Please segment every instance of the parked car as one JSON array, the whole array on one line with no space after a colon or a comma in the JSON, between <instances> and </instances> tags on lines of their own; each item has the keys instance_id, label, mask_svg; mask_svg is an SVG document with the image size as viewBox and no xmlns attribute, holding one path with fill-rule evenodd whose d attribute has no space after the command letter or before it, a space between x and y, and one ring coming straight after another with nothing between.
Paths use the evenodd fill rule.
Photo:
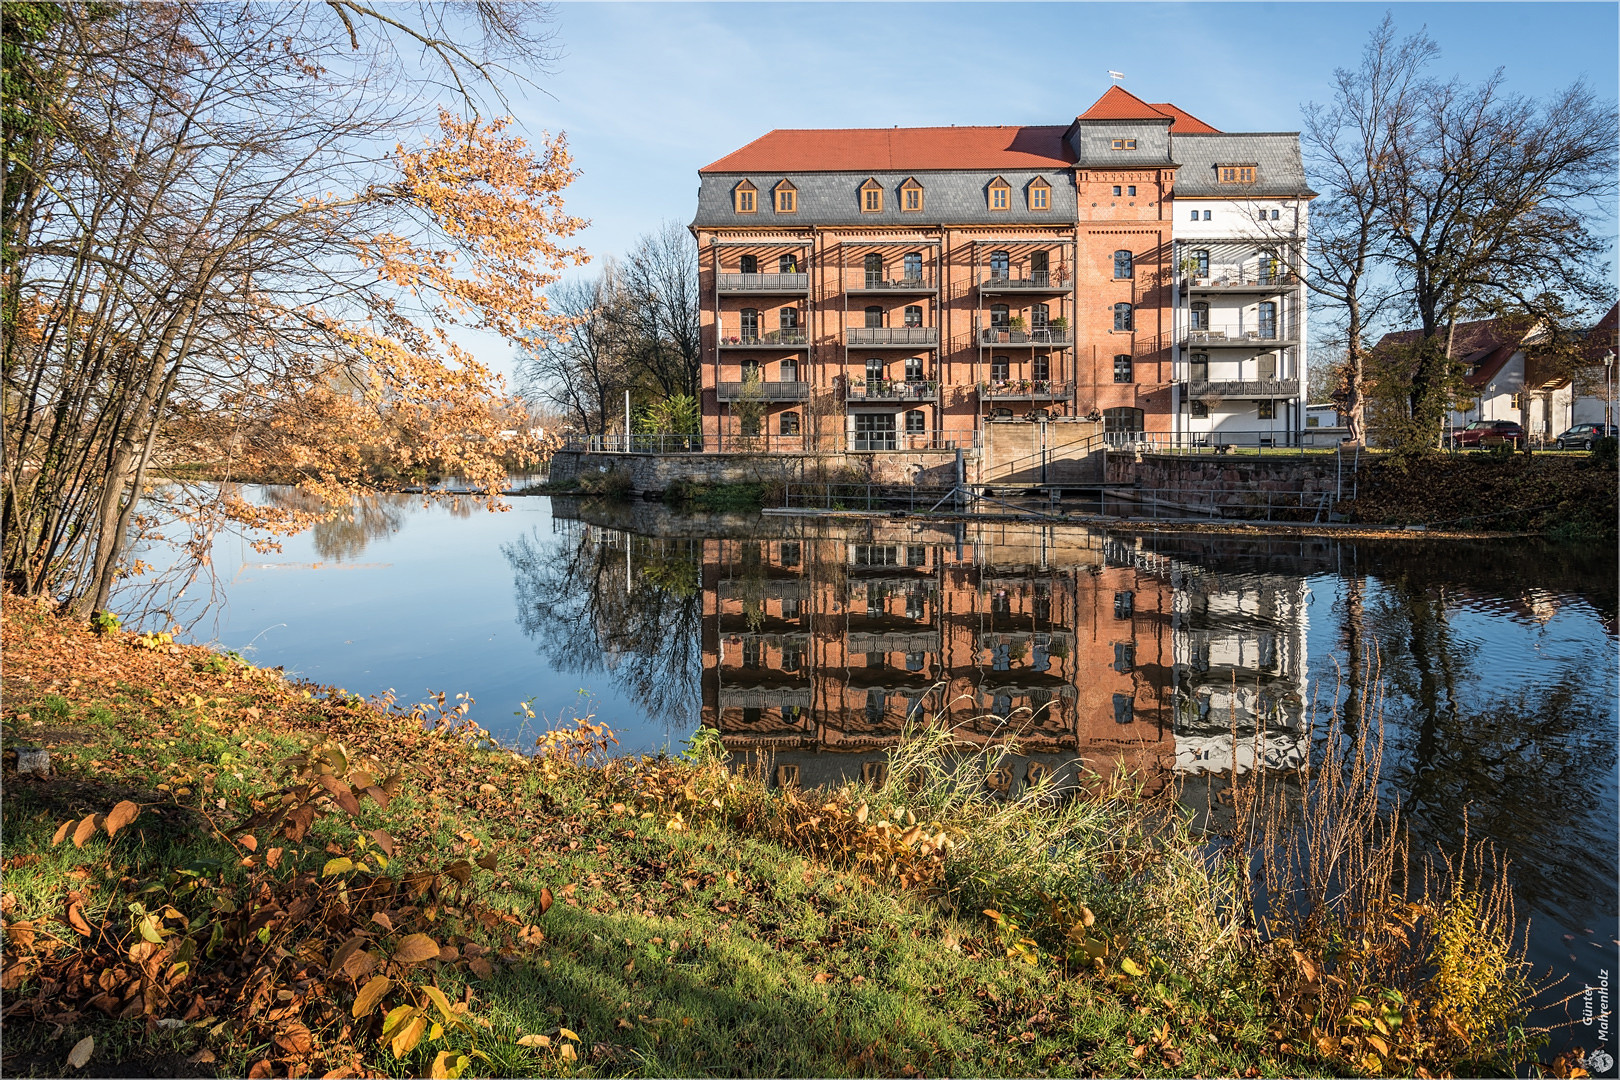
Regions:
<instances>
[{"instance_id":1,"label":"parked car","mask_svg":"<svg viewBox=\"0 0 1620 1080\"><path fill-rule=\"evenodd\" d=\"M1449 444L1456 448L1476 448L1507 442L1516 447L1522 444L1525 436L1522 428L1517 422L1502 420L1492 421L1476 420L1461 428L1452 429L1449 435Z\"/></svg>"},{"instance_id":2,"label":"parked car","mask_svg":"<svg viewBox=\"0 0 1620 1080\"><path fill-rule=\"evenodd\" d=\"M1558 449L1592 449L1598 439L1605 438L1605 426L1600 424L1580 424L1572 427L1557 437L1556 441ZM1620 427L1612 425L1606 428L1607 437L1616 437Z\"/></svg>"}]
</instances>

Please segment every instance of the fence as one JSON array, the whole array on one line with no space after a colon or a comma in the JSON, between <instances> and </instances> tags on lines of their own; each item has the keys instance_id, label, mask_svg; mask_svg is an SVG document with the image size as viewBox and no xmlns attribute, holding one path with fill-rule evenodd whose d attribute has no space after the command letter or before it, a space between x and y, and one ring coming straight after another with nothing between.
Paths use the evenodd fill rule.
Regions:
<instances>
[{"instance_id":1,"label":"fence","mask_svg":"<svg viewBox=\"0 0 1620 1080\"><path fill-rule=\"evenodd\" d=\"M1261 490L1252 485L1200 485L1196 487L1106 487L1100 497L1100 512L1105 515L1173 520L1196 518L1282 522L1318 523L1330 520L1336 503L1332 493L1303 491L1285 492Z\"/></svg>"},{"instance_id":2,"label":"fence","mask_svg":"<svg viewBox=\"0 0 1620 1080\"><path fill-rule=\"evenodd\" d=\"M1110 450L1149 453L1199 455L1239 453L1245 455L1301 457L1335 451L1337 446L1309 446L1304 433L1286 429L1254 430L1219 429L1207 432L1106 432L1103 439Z\"/></svg>"},{"instance_id":3,"label":"fence","mask_svg":"<svg viewBox=\"0 0 1620 1080\"><path fill-rule=\"evenodd\" d=\"M613 454L617 453L656 454L744 453L805 454L859 452L951 451L957 449L970 450L979 446L980 433L974 429L938 429L930 431L910 432L900 430L893 428L852 432L830 432L817 435L763 433L758 435L722 434L666 435L631 435L628 439L622 434L570 436L563 443L562 450L590 453Z\"/></svg>"}]
</instances>

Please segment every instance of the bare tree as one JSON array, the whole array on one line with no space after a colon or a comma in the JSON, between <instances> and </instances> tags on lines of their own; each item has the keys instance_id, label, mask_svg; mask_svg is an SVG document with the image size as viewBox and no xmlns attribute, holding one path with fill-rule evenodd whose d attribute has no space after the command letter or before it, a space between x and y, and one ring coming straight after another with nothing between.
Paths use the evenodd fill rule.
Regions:
<instances>
[{"instance_id":1,"label":"bare tree","mask_svg":"<svg viewBox=\"0 0 1620 1080\"><path fill-rule=\"evenodd\" d=\"M618 412L617 403L631 382L632 372L621 345L622 320L612 312L622 300L618 286L617 267L610 260L598 275L561 282L548 293L555 312L571 321L571 329L522 354L516 372L521 388L530 399L545 402L560 410L572 425L586 435L605 434Z\"/></svg>"},{"instance_id":2,"label":"bare tree","mask_svg":"<svg viewBox=\"0 0 1620 1080\"><path fill-rule=\"evenodd\" d=\"M1385 229L1383 170L1395 151L1394 141L1409 125L1418 101L1424 67L1438 54L1438 46L1422 32L1398 41L1392 17L1386 15L1365 46L1359 68L1335 70L1333 100L1327 104L1311 103L1305 107L1302 145L1313 180L1325 190L1311 210L1311 239L1307 288L1328 303L1335 325L1331 343L1343 353L1333 394L1353 441L1365 437L1365 392L1368 333L1389 294L1379 290L1378 270Z\"/></svg>"},{"instance_id":3,"label":"bare tree","mask_svg":"<svg viewBox=\"0 0 1620 1080\"><path fill-rule=\"evenodd\" d=\"M700 395L702 363L697 249L689 230L675 222L667 222L656 232L643 236L621 264L619 277L620 301L612 307L620 326L627 362L636 373L637 382L663 400L683 394L695 399Z\"/></svg>"}]
</instances>

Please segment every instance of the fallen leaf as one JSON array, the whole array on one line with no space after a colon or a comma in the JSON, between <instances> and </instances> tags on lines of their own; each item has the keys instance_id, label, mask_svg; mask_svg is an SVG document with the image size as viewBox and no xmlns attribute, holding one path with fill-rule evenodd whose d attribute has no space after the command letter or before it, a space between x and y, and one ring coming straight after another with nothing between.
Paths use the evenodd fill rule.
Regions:
<instances>
[{"instance_id":1,"label":"fallen leaf","mask_svg":"<svg viewBox=\"0 0 1620 1080\"><path fill-rule=\"evenodd\" d=\"M67 1063L73 1069L83 1068L89 1061L94 1051L95 1043L93 1036L86 1036L75 1044L68 1054Z\"/></svg>"},{"instance_id":2,"label":"fallen leaf","mask_svg":"<svg viewBox=\"0 0 1620 1080\"><path fill-rule=\"evenodd\" d=\"M139 815L139 807L133 802L126 799L116 804L106 818L105 827L109 837L114 836L118 830L134 821Z\"/></svg>"},{"instance_id":3,"label":"fallen leaf","mask_svg":"<svg viewBox=\"0 0 1620 1080\"><path fill-rule=\"evenodd\" d=\"M436 959L439 953L439 945L426 934L418 933L407 936L399 943L393 955L395 960L405 963L417 963L432 959Z\"/></svg>"},{"instance_id":4,"label":"fallen leaf","mask_svg":"<svg viewBox=\"0 0 1620 1080\"><path fill-rule=\"evenodd\" d=\"M372 1012L382 997L392 987L392 980L385 976L377 975L370 980L357 996L351 1014L356 1018L363 1018Z\"/></svg>"}]
</instances>

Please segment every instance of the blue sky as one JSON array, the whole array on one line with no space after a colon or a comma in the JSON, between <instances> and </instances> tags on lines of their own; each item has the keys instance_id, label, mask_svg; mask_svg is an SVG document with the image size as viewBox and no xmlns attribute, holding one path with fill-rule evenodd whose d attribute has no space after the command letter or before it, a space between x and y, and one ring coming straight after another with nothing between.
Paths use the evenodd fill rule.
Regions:
<instances>
[{"instance_id":1,"label":"blue sky","mask_svg":"<svg viewBox=\"0 0 1620 1080\"><path fill-rule=\"evenodd\" d=\"M1425 26L1443 48L1435 73L1476 79L1504 66L1512 90L1544 95L1584 74L1602 96L1616 96L1620 7L1612 3L1459 3L1388 5L1375 3L1017 4L565 3L558 5L558 38L566 54L542 87L512 102L528 129L566 130L581 175L567 194L571 211L593 221L581 240L593 254L619 253L666 218L688 223L695 208L698 169L776 127L1066 123L1107 90L1109 69L1125 72L1124 87L1150 101L1172 101L1224 131L1297 131L1302 102L1328 99L1332 69L1356 64L1368 33L1389 10L1404 34Z\"/></svg>"}]
</instances>

